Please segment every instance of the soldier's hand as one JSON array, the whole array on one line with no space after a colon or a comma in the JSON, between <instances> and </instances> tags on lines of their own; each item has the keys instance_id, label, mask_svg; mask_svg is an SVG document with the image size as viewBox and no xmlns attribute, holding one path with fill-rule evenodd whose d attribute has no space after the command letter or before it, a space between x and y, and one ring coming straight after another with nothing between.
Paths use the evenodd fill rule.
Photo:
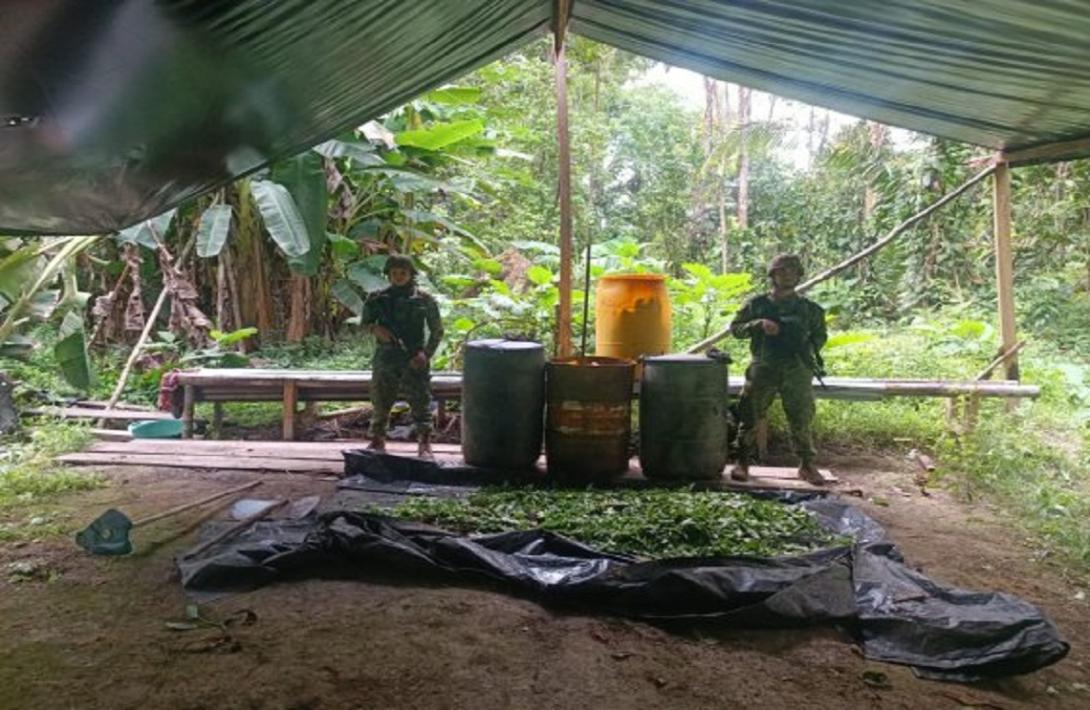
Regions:
<instances>
[{"instance_id":1,"label":"soldier's hand","mask_svg":"<svg viewBox=\"0 0 1090 710\"><path fill-rule=\"evenodd\" d=\"M427 354L421 350L416 353L411 359L409 364L412 369L420 370L426 368L429 360Z\"/></svg>"},{"instance_id":2,"label":"soldier's hand","mask_svg":"<svg viewBox=\"0 0 1090 710\"><path fill-rule=\"evenodd\" d=\"M371 329L372 334L374 335L379 342L388 344L394 342L394 335L389 329L381 325L373 325Z\"/></svg>"},{"instance_id":3,"label":"soldier's hand","mask_svg":"<svg viewBox=\"0 0 1090 710\"><path fill-rule=\"evenodd\" d=\"M780 331L780 326L774 321L767 319L761 319L760 322L761 327L765 334L772 336L778 335Z\"/></svg>"}]
</instances>

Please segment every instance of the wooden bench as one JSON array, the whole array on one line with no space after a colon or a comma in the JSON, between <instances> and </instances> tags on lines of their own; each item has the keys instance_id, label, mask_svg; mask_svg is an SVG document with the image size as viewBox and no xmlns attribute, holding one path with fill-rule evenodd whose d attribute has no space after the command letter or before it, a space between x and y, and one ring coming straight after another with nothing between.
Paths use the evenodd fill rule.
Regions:
<instances>
[{"instance_id":1,"label":"wooden bench","mask_svg":"<svg viewBox=\"0 0 1090 710\"><path fill-rule=\"evenodd\" d=\"M197 402L211 402L215 404L213 425L217 430L222 422L222 402L283 401L283 439L294 439L296 407L299 402L342 401L358 401L370 399L371 371L278 370L272 369L199 369L180 372L177 380L184 393L183 417L186 438L192 436L194 408ZM982 397L1034 398L1040 395L1040 387L1009 381L981 381L891 380L827 377L824 388L815 381L815 396L819 398L855 401L877 401L890 397L934 397L978 399ZM461 398L462 376L457 372L435 372L431 379L432 392L439 405L440 427L445 414L445 401ZM729 377L729 392L737 396L745 380L740 375ZM638 395L638 382L633 395Z\"/></svg>"},{"instance_id":2,"label":"wooden bench","mask_svg":"<svg viewBox=\"0 0 1090 710\"><path fill-rule=\"evenodd\" d=\"M222 402L248 402L279 401L283 403L282 426L283 440L294 440L296 408L299 402L348 401L368 400L370 396L371 371L288 370L268 369L201 369L179 372L178 385L183 388L184 403L183 408L184 436L189 439L192 435L195 405L199 402L212 402L214 406L213 428L218 431L222 423ZM440 426L445 415L445 403L448 399L461 397L461 373L438 372L431 375L431 390L439 406Z\"/></svg>"}]
</instances>

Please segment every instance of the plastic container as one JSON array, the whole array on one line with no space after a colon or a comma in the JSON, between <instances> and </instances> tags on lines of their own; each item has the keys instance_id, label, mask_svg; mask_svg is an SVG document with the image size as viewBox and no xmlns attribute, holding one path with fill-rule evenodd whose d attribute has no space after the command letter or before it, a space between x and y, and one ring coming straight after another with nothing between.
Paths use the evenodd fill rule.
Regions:
<instances>
[{"instance_id":1,"label":"plastic container","mask_svg":"<svg viewBox=\"0 0 1090 710\"><path fill-rule=\"evenodd\" d=\"M624 474L629 467L629 444L631 436L631 409L634 362L630 360L600 357L551 359L546 368L546 423L545 438L548 473L555 478L572 482L603 481Z\"/></svg>"},{"instance_id":2,"label":"plastic container","mask_svg":"<svg viewBox=\"0 0 1090 710\"><path fill-rule=\"evenodd\" d=\"M128 426L128 430L135 439L176 439L182 437L184 423L177 419L164 419L160 420L149 420L133 422Z\"/></svg>"},{"instance_id":3,"label":"plastic container","mask_svg":"<svg viewBox=\"0 0 1090 710\"><path fill-rule=\"evenodd\" d=\"M726 360L700 355L674 355L645 358L641 381L639 414L640 428L640 462L644 475L649 478L676 479L715 479L721 476L728 458L728 366Z\"/></svg>"},{"instance_id":4,"label":"plastic container","mask_svg":"<svg viewBox=\"0 0 1090 710\"><path fill-rule=\"evenodd\" d=\"M540 343L491 339L470 342L465 346L462 403L462 452L466 463L482 467L513 470L532 469L540 456L542 447L545 389L545 350Z\"/></svg>"},{"instance_id":5,"label":"plastic container","mask_svg":"<svg viewBox=\"0 0 1090 710\"><path fill-rule=\"evenodd\" d=\"M601 277L597 285L596 298L595 353L600 356L637 360L642 357L659 355L670 352L672 322L671 307L664 276L655 274L614 274Z\"/></svg>"}]
</instances>

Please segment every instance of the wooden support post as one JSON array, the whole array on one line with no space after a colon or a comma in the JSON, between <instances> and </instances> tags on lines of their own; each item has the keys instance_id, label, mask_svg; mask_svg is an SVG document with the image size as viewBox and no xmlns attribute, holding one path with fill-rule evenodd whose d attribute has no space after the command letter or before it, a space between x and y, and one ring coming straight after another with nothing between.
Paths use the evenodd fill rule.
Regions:
<instances>
[{"instance_id":1,"label":"wooden support post","mask_svg":"<svg viewBox=\"0 0 1090 710\"><path fill-rule=\"evenodd\" d=\"M436 400L437 405L436 428L440 431L444 431L448 421L448 415L446 409L446 399L442 397L437 397Z\"/></svg>"},{"instance_id":2,"label":"wooden support post","mask_svg":"<svg viewBox=\"0 0 1090 710\"><path fill-rule=\"evenodd\" d=\"M223 402L216 401L213 405L213 420L212 425L211 438L218 440L222 438L223 410Z\"/></svg>"},{"instance_id":3,"label":"wooden support post","mask_svg":"<svg viewBox=\"0 0 1090 710\"><path fill-rule=\"evenodd\" d=\"M183 391L183 437L188 439L193 437L195 402L194 385L185 385Z\"/></svg>"},{"instance_id":4,"label":"wooden support post","mask_svg":"<svg viewBox=\"0 0 1090 710\"><path fill-rule=\"evenodd\" d=\"M567 94L565 50L562 41L558 39L554 64L557 106L558 166L558 196L560 219L560 245L559 296L556 341L556 355L561 358L572 354L571 330L572 303L571 298L573 245L573 225L571 195L571 161Z\"/></svg>"},{"instance_id":5,"label":"wooden support post","mask_svg":"<svg viewBox=\"0 0 1090 710\"><path fill-rule=\"evenodd\" d=\"M994 233L998 303L1000 330L1002 341L1002 352L1007 352L1013 349L1017 343L1014 304L1013 281L1013 253L1011 244L1012 222L1011 183L1010 166L1002 161L996 165L993 187ZM1005 380L1020 380L1017 356L1016 352L1005 363Z\"/></svg>"},{"instance_id":6,"label":"wooden support post","mask_svg":"<svg viewBox=\"0 0 1090 710\"><path fill-rule=\"evenodd\" d=\"M283 412L282 417L283 429L282 438L287 441L295 439L295 421L296 409L298 398L298 392L297 383L289 381L284 383L283 388Z\"/></svg>"}]
</instances>

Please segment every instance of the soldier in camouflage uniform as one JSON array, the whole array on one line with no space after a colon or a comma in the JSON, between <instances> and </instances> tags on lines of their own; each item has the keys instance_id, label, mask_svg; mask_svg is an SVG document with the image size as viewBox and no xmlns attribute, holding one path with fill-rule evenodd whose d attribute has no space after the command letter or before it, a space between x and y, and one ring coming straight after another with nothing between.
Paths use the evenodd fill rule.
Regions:
<instances>
[{"instance_id":1,"label":"soldier in camouflage uniform","mask_svg":"<svg viewBox=\"0 0 1090 710\"><path fill-rule=\"evenodd\" d=\"M824 482L813 463L815 454L812 443L811 425L815 410L812 379L820 370L820 351L827 339L824 311L818 304L795 293L795 289L803 274L802 262L796 255L779 255L769 264L768 274L772 282L772 291L750 299L736 314L730 327L734 337L750 340L751 363L746 372L746 380L739 402L738 461L730 475L737 480L747 480L756 444L756 422L764 416L776 395L780 396L800 463L799 476L810 483Z\"/></svg>"},{"instance_id":2,"label":"soldier in camouflage uniform","mask_svg":"<svg viewBox=\"0 0 1090 710\"><path fill-rule=\"evenodd\" d=\"M433 297L418 288L415 281L415 266L409 257L394 255L387 259L383 270L392 285L369 296L364 305L361 322L378 341L372 367L372 395L373 415L371 420L369 449L384 451L387 426L391 409L401 388L406 396L416 425L419 457L431 457L430 362L443 336L443 328L437 303Z\"/></svg>"}]
</instances>

